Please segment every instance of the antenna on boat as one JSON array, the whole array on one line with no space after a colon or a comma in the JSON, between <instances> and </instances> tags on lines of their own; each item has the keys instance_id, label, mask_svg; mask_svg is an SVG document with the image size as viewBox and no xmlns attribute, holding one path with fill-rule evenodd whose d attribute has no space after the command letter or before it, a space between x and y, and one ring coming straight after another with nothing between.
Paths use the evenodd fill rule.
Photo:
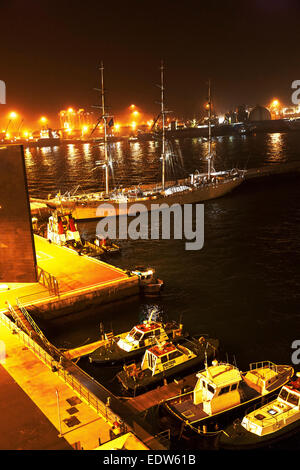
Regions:
<instances>
[{"instance_id":1,"label":"antenna on boat","mask_svg":"<svg viewBox=\"0 0 300 470\"><path fill-rule=\"evenodd\" d=\"M234 356L234 360L233 361L236 368L237 368L236 356L234 354L233 358Z\"/></svg>"}]
</instances>

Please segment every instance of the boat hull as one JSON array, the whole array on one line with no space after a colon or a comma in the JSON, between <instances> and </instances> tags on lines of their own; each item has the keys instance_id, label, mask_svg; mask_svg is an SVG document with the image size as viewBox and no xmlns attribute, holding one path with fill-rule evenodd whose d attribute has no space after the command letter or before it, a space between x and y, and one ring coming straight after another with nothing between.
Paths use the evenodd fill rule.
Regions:
<instances>
[{"instance_id":1,"label":"boat hull","mask_svg":"<svg viewBox=\"0 0 300 470\"><path fill-rule=\"evenodd\" d=\"M172 418L173 425L177 427L179 422L184 428L184 433L189 436L197 434L206 437L217 436L218 433L236 419L246 414L247 410L249 407L259 403L263 404L268 399L278 392L279 389L287 382L288 382L293 374L293 368L288 366L279 366L282 370L281 377L269 393L262 395L255 395L233 407L222 411L213 415L206 415L197 420L190 421L182 415L178 413L174 407L172 407L172 399L167 401L162 404L163 411Z\"/></svg>"},{"instance_id":2,"label":"boat hull","mask_svg":"<svg viewBox=\"0 0 300 470\"><path fill-rule=\"evenodd\" d=\"M113 216L127 215L132 205L141 204L138 212L159 210L158 205L163 204L170 206L174 204L180 204L180 205L197 203L221 197L232 191L240 185L244 180L243 174L229 179L223 182L212 183L189 190L174 193L170 195L166 196L161 195L130 200L125 203L108 200L74 201L67 201L56 202L52 200L46 202L53 207L60 207L62 206L71 210L74 217L77 220L97 219L109 216ZM105 204L110 206L104 207Z\"/></svg>"},{"instance_id":3,"label":"boat hull","mask_svg":"<svg viewBox=\"0 0 300 470\"><path fill-rule=\"evenodd\" d=\"M234 450L244 450L265 447L279 441L287 438L299 432L300 426L300 419L297 420L281 429L269 434L262 436L257 435L245 429L240 423L236 424L232 424L225 429L225 432L220 435L218 442L218 447L223 449Z\"/></svg>"},{"instance_id":4,"label":"boat hull","mask_svg":"<svg viewBox=\"0 0 300 470\"><path fill-rule=\"evenodd\" d=\"M119 363L127 363L133 360L141 357L149 346L142 347L132 351L128 352L122 350L118 347L116 343L113 343L108 350L105 346L102 346L89 355L89 362L101 365L111 365ZM186 339L186 335L181 335L183 336L178 336L172 339L173 344L180 343Z\"/></svg>"},{"instance_id":5,"label":"boat hull","mask_svg":"<svg viewBox=\"0 0 300 470\"><path fill-rule=\"evenodd\" d=\"M169 369L167 369L153 376L149 373L144 374L141 380L137 381L130 377L128 377L125 371L121 371L117 376L124 388L134 394L138 391L145 390L171 377L184 375L198 368L199 365L204 363L206 351L207 357L215 356L214 355L219 346L219 340L209 338L207 341L208 343L208 347L203 346L202 351L198 350L198 353L196 357ZM183 341L183 346L185 346L192 350L190 343L185 344Z\"/></svg>"}]
</instances>

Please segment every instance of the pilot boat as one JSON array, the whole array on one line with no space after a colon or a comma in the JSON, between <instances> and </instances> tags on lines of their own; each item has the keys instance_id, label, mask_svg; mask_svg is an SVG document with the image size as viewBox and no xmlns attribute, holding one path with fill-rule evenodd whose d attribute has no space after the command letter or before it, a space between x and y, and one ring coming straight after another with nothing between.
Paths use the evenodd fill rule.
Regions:
<instances>
[{"instance_id":1,"label":"pilot boat","mask_svg":"<svg viewBox=\"0 0 300 470\"><path fill-rule=\"evenodd\" d=\"M219 440L219 446L224 448L235 449L247 449L265 446L279 440L290 436L299 431L300 421L300 374L297 372L297 379L288 383L282 387L277 398L261 407L246 414L242 420L237 420L225 429Z\"/></svg>"},{"instance_id":2,"label":"pilot boat","mask_svg":"<svg viewBox=\"0 0 300 470\"><path fill-rule=\"evenodd\" d=\"M285 365L276 365L269 361L250 364L250 369L243 373L234 365L227 363L220 363L213 361L212 365L199 372L196 376L198 380L193 390L173 397L164 402L164 407L174 418L185 426L187 431L191 430L199 434L206 435L213 434L219 428L220 422L231 418L236 414L240 415L244 409L275 392L283 386L293 376L293 367Z\"/></svg>"},{"instance_id":3,"label":"pilot boat","mask_svg":"<svg viewBox=\"0 0 300 470\"><path fill-rule=\"evenodd\" d=\"M143 355L146 349L156 344L157 341L166 341L170 338L175 342L182 340L187 336L183 331L183 325L176 322L175 321L164 324L161 322L152 320L155 310L152 310L149 319L140 324L136 325L130 331L112 337L110 341L101 346L89 355L89 361L94 363L103 364L112 364L120 362L127 362Z\"/></svg>"},{"instance_id":4,"label":"pilot boat","mask_svg":"<svg viewBox=\"0 0 300 470\"><path fill-rule=\"evenodd\" d=\"M135 393L138 390L146 389L169 378L180 375L199 366L200 363L204 362L206 355L213 356L215 355L219 345L218 339L207 339L203 337L187 339L175 345L173 342L169 341L155 345L146 350L142 360L139 364L134 363L127 366L123 365L123 370L117 374L117 377L125 389Z\"/></svg>"},{"instance_id":5,"label":"pilot boat","mask_svg":"<svg viewBox=\"0 0 300 470\"><path fill-rule=\"evenodd\" d=\"M155 272L154 268L146 267L136 267L131 273L139 277L139 283L141 291L144 295L149 296L154 296L161 293L164 287L164 281L155 277Z\"/></svg>"}]
</instances>

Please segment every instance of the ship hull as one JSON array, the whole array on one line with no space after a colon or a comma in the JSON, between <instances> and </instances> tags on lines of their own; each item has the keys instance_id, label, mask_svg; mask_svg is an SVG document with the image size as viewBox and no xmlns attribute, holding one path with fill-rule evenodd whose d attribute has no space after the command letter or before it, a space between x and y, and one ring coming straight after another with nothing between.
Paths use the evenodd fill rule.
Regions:
<instances>
[{"instance_id":1,"label":"ship hull","mask_svg":"<svg viewBox=\"0 0 300 470\"><path fill-rule=\"evenodd\" d=\"M274 443L288 438L299 432L300 424L300 419L297 419L297 421L293 422L279 430L264 436L257 435L247 430L240 424L231 424L220 437L217 447L230 450L244 450L268 446Z\"/></svg>"},{"instance_id":2,"label":"ship hull","mask_svg":"<svg viewBox=\"0 0 300 470\"><path fill-rule=\"evenodd\" d=\"M111 200L93 201L62 201L60 204L48 201L48 204L54 207L63 207L71 210L74 218L78 220L98 219L109 216L113 216L130 215L130 208L137 204L141 205L138 212L159 210L159 205L164 204L170 206L174 204L180 204L180 205L197 203L221 197L232 191L240 185L244 180L244 176L238 176L220 183L212 183L190 190L179 192L166 196L161 195L136 199L122 203Z\"/></svg>"}]
</instances>

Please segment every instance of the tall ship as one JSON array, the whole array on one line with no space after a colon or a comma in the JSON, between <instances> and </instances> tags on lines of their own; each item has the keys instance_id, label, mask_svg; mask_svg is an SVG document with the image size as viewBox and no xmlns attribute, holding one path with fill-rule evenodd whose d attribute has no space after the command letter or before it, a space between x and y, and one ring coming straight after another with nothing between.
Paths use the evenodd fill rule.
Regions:
<instances>
[{"instance_id":1,"label":"tall ship","mask_svg":"<svg viewBox=\"0 0 300 470\"><path fill-rule=\"evenodd\" d=\"M120 189L110 188L109 171L112 163L108 151L108 142L107 127L113 117L107 114L105 104L104 81L104 70L103 63L101 63L101 106L102 114L97 125L102 121L104 130L104 160L101 164L105 171L105 191L85 194L63 195L59 194L45 201L52 208L62 207L70 209L77 220L94 219L115 215L123 215L130 214L130 207L137 203L142 205L145 211L150 211L158 209L158 205L163 204L171 205L176 204L191 204L221 197L232 191L244 181L244 171L234 168L223 171L216 171L214 167L215 152L212 148L211 119L212 115L211 87L209 81L208 114L208 153L206 157L207 163L207 172L203 173L196 171L187 178L174 181L166 181L166 159L167 161L165 126L166 111L164 101L165 88L164 83L164 65L162 61L160 69L161 81L160 87L161 93L161 104L160 115L162 128L161 133L161 182L157 184L142 185Z\"/></svg>"}]
</instances>

